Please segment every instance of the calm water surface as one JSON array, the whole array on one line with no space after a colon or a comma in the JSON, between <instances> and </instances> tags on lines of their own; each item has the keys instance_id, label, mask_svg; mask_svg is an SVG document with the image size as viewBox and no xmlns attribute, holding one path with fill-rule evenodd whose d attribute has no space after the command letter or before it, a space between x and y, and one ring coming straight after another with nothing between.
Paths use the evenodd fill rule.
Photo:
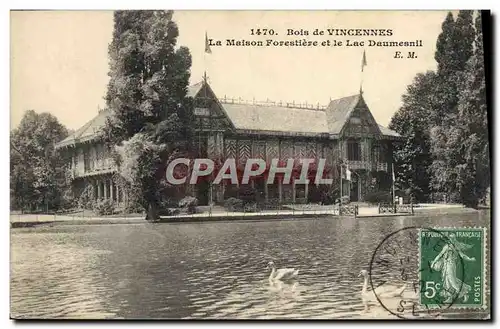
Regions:
<instances>
[{"instance_id":1,"label":"calm water surface","mask_svg":"<svg viewBox=\"0 0 500 329\"><path fill-rule=\"evenodd\" d=\"M491 218L487 212L461 214L361 219L332 219L184 224L161 224L64 226L11 230L11 316L18 318L220 318L232 319L253 318L317 318L321 319L387 317L392 315L374 303L366 313L361 297L362 279L358 277L359 270L368 268L374 249L388 234L408 226L488 226ZM294 284L271 285L267 279L269 274L266 265L271 259L280 267L294 267L300 270L299 281ZM397 269L387 276L397 281Z\"/></svg>"}]
</instances>

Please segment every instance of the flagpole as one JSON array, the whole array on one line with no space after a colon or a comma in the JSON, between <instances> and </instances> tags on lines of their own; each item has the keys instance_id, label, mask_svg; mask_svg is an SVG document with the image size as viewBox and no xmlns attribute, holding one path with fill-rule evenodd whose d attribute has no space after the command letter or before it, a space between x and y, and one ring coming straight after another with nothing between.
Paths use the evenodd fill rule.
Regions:
<instances>
[{"instance_id":1,"label":"flagpole","mask_svg":"<svg viewBox=\"0 0 500 329\"><path fill-rule=\"evenodd\" d=\"M363 94L363 88L362 90L363 84L363 77L364 67L367 65L366 56L365 50L363 50L363 53L361 67L360 87L360 94Z\"/></svg>"},{"instance_id":2,"label":"flagpole","mask_svg":"<svg viewBox=\"0 0 500 329\"><path fill-rule=\"evenodd\" d=\"M206 58L208 43L208 38L207 31L205 31L205 45L203 53L204 61L203 66L204 64L204 72L203 77L204 83L206 83L206 79L207 75L206 70L207 69Z\"/></svg>"}]
</instances>

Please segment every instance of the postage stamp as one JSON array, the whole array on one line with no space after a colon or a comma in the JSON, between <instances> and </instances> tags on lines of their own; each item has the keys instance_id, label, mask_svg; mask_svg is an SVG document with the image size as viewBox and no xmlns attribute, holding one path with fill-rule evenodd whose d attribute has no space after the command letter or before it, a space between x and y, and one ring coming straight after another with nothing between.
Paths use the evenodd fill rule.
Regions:
<instances>
[{"instance_id":1,"label":"postage stamp","mask_svg":"<svg viewBox=\"0 0 500 329\"><path fill-rule=\"evenodd\" d=\"M486 308L485 291L485 284L486 275L485 271L486 237L486 228L446 228L428 229L422 228L419 232L419 259L420 263L419 280L420 285L419 294L419 302L422 307L431 308L440 308L447 304L450 308Z\"/></svg>"}]
</instances>

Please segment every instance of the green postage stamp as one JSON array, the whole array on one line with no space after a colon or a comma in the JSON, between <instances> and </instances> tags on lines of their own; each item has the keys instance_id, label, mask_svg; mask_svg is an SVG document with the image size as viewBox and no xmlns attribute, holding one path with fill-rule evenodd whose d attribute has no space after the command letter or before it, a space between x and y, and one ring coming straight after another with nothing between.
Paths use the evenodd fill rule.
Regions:
<instances>
[{"instance_id":1,"label":"green postage stamp","mask_svg":"<svg viewBox=\"0 0 500 329\"><path fill-rule=\"evenodd\" d=\"M437 229L421 229L419 235L420 271L420 285L419 298L421 306L429 308L486 308L485 293L486 278L485 267L486 228L439 228Z\"/></svg>"}]
</instances>

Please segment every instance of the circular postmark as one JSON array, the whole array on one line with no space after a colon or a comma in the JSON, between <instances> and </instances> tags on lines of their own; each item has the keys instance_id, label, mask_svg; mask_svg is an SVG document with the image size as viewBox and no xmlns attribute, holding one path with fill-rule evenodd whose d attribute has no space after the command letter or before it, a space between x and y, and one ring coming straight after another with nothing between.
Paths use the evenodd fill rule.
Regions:
<instances>
[{"instance_id":1,"label":"circular postmark","mask_svg":"<svg viewBox=\"0 0 500 329\"><path fill-rule=\"evenodd\" d=\"M457 292L462 290L463 281L458 280L459 289L456 283L448 284L449 271L455 271L460 277L464 277L464 268L463 261L459 256L453 265L443 267L443 257L452 257L452 252L456 249L453 238L441 231L432 228L412 226L400 229L387 235L377 246L372 255L367 276L370 290L363 293L375 298L382 307L392 314L400 318L436 317L453 305L460 296Z\"/></svg>"}]
</instances>

